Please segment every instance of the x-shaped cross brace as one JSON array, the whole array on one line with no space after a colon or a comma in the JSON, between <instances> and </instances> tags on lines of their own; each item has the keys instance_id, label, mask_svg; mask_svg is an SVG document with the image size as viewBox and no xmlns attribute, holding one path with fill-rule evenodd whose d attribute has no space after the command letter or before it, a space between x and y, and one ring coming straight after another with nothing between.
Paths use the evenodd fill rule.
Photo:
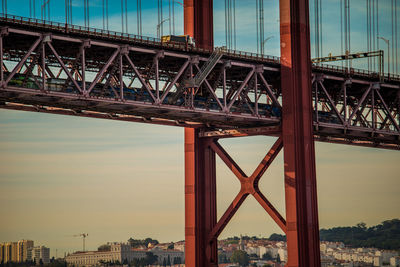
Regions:
<instances>
[{"instance_id":1,"label":"x-shaped cross brace","mask_svg":"<svg viewBox=\"0 0 400 267\"><path fill-rule=\"evenodd\" d=\"M241 189L226 211L212 230L209 236L209 242L211 242L217 238L242 204L249 194L253 195L254 197L284 232L286 233L286 221L261 192L258 186L259 180L279 153L283 146L282 138L280 136L254 171L252 175L248 177L217 141L211 142L211 148L237 177L241 184Z\"/></svg>"}]
</instances>

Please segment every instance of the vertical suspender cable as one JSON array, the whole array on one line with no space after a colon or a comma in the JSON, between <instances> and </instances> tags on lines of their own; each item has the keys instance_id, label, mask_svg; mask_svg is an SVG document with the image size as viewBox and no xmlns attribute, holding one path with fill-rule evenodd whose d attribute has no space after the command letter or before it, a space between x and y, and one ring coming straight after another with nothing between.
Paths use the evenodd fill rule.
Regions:
<instances>
[{"instance_id":1,"label":"vertical suspender cable","mask_svg":"<svg viewBox=\"0 0 400 267\"><path fill-rule=\"evenodd\" d=\"M369 20L369 45L370 51L373 50L373 26L372 21L373 23L372 16L372 0L369 0L369 8L368 12ZM375 58L370 58L370 63L371 71L374 70L374 62Z\"/></svg>"},{"instance_id":2,"label":"vertical suspender cable","mask_svg":"<svg viewBox=\"0 0 400 267\"><path fill-rule=\"evenodd\" d=\"M319 9L320 7L319 14L319 19L320 17L319 25L320 35L319 33L320 39L320 54L322 58L323 56L323 25L322 21L323 17L322 10L322 0L318 0L320 1L319 4Z\"/></svg>"},{"instance_id":3,"label":"vertical suspender cable","mask_svg":"<svg viewBox=\"0 0 400 267\"><path fill-rule=\"evenodd\" d=\"M264 20L264 0L260 0L260 42L261 40L260 47L261 55L265 54L264 53Z\"/></svg>"},{"instance_id":4,"label":"vertical suspender cable","mask_svg":"<svg viewBox=\"0 0 400 267\"><path fill-rule=\"evenodd\" d=\"M369 44L369 26L368 9L368 1L370 0L366 0L366 23L367 39L367 49L368 53L370 51ZM370 60L368 59L370 59L368 56L367 61L367 68L369 72L370 69Z\"/></svg>"},{"instance_id":5,"label":"vertical suspender cable","mask_svg":"<svg viewBox=\"0 0 400 267\"><path fill-rule=\"evenodd\" d=\"M157 5L158 17L157 24L158 22L157 27L157 38L161 37L159 36L160 28L160 22L161 24L160 15L160 0L157 0Z\"/></svg>"},{"instance_id":6,"label":"vertical suspender cable","mask_svg":"<svg viewBox=\"0 0 400 267\"><path fill-rule=\"evenodd\" d=\"M128 32L128 11L127 4L127 0L123 0L125 1L125 13L124 11L125 15L125 30L127 34Z\"/></svg>"},{"instance_id":7,"label":"vertical suspender cable","mask_svg":"<svg viewBox=\"0 0 400 267\"><path fill-rule=\"evenodd\" d=\"M169 0L169 7L168 5L169 9L169 35L171 35L172 31L172 25L171 10L171 0Z\"/></svg>"},{"instance_id":8,"label":"vertical suspender cable","mask_svg":"<svg viewBox=\"0 0 400 267\"><path fill-rule=\"evenodd\" d=\"M259 0L256 0L256 26L257 42L257 53L258 55L260 51L259 46L260 48L259 33Z\"/></svg>"},{"instance_id":9,"label":"vertical suspender cable","mask_svg":"<svg viewBox=\"0 0 400 267\"><path fill-rule=\"evenodd\" d=\"M225 43L227 48L229 47L228 42L228 33L227 26L228 28L227 17L227 11L228 13L227 9L228 11L227 6L227 1L229 0L225 0L224 2L225 6Z\"/></svg>"},{"instance_id":10,"label":"vertical suspender cable","mask_svg":"<svg viewBox=\"0 0 400 267\"><path fill-rule=\"evenodd\" d=\"M233 21L234 37L234 50L236 50L236 0L233 0Z\"/></svg>"},{"instance_id":11,"label":"vertical suspender cable","mask_svg":"<svg viewBox=\"0 0 400 267\"><path fill-rule=\"evenodd\" d=\"M350 54L351 52L351 21L350 17L351 19L350 10L350 0L346 0L348 1L348 17L347 15L348 23L348 48ZM352 60L350 60L350 69L352 66Z\"/></svg>"},{"instance_id":12,"label":"vertical suspender cable","mask_svg":"<svg viewBox=\"0 0 400 267\"><path fill-rule=\"evenodd\" d=\"M225 44L227 49L228 47L228 19L227 21L228 17L227 11L228 12L227 6L227 2L225 2L229 0L225 0L224 2L225 6Z\"/></svg>"},{"instance_id":13,"label":"vertical suspender cable","mask_svg":"<svg viewBox=\"0 0 400 267\"><path fill-rule=\"evenodd\" d=\"M397 31L398 24L397 23L397 0L395 0L394 5L394 26L395 38L396 56L395 55L396 61L396 74L399 74L398 68L399 66L399 62L398 64L399 57L397 53L398 47L399 47L397 35L398 34Z\"/></svg>"},{"instance_id":14,"label":"vertical suspender cable","mask_svg":"<svg viewBox=\"0 0 400 267\"><path fill-rule=\"evenodd\" d=\"M108 2L109 4L108 0L104 0L106 1L105 4L105 11L106 17L105 15L106 19L106 29L109 30L109 15L108 10L109 6Z\"/></svg>"},{"instance_id":15,"label":"vertical suspender cable","mask_svg":"<svg viewBox=\"0 0 400 267\"><path fill-rule=\"evenodd\" d=\"M345 54L344 53L343 48L344 50L343 38L344 40L343 35L343 0L340 0L340 21L341 37L341 55ZM343 68L343 61L341 61L341 64ZM367 1L369 0L365 0Z\"/></svg>"},{"instance_id":16,"label":"vertical suspender cable","mask_svg":"<svg viewBox=\"0 0 400 267\"><path fill-rule=\"evenodd\" d=\"M233 48L233 26L232 28L233 23L231 22L233 22L232 5L232 0L229 0L229 18L230 22L229 20L230 32L230 46L232 50Z\"/></svg>"},{"instance_id":17,"label":"vertical suspender cable","mask_svg":"<svg viewBox=\"0 0 400 267\"><path fill-rule=\"evenodd\" d=\"M377 31L377 37L380 36L379 33L379 1L380 0L376 1L376 18L377 28L376 33ZM377 41L377 49L379 50L380 48L379 41Z\"/></svg>"},{"instance_id":18,"label":"vertical suspender cable","mask_svg":"<svg viewBox=\"0 0 400 267\"><path fill-rule=\"evenodd\" d=\"M102 0L102 12L103 26L103 30L105 30L105 0Z\"/></svg>"},{"instance_id":19,"label":"vertical suspender cable","mask_svg":"<svg viewBox=\"0 0 400 267\"><path fill-rule=\"evenodd\" d=\"M121 0L121 23L122 33L124 33L124 24L125 26L124 19L124 13L123 0Z\"/></svg>"},{"instance_id":20,"label":"vertical suspender cable","mask_svg":"<svg viewBox=\"0 0 400 267\"><path fill-rule=\"evenodd\" d=\"M140 25L140 35L142 35L142 7L141 3L142 5L142 0L139 0L140 14L140 19L139 17Z\"/></svg>"},{"instance_id":21,"label":"vertical suspender cable","mask_svg":"<svg viewBox=\"0 0 400 267\"><path fill-rule=\"evenodd\" d=\"M71 24L73 24L73 20L72 5L72 0L69 0L69 17L70 15L69 22ZM35 10L34 8L34 12L35 14ZM35 3L35 0L34 1Z\"/></svg>"},{"instance_id":22,"label":"vertical suspender cable","mask_svg":"<svg viewBox=\"0 0 400 267\"><path fill-rule=\"evenodd\" d=\"M140 4L140 0L137 0L137 34L140 35L141 35L140 32L140 10L139 6Z\"/></svg>"},{"instance_id":23,"label":"vertical suspender cable","mask_svg":"<svg viewBox=\"0 0 400 267\"><path fill-rule=\"evenodd\" d=\"M69 4L68 0L65 0L65 24L69 24L68 23L69 14L68 16L69 8L68 4ZM31 15L31 10L30 12L30 17ZM30 3L31 5L31 0ZM30 7L31 9L31 6Z\"/></svg>"},{"instance_id":24,"label":"vertical suspender cable","mask_svg":"<svg viewBox=\"0 0 400 267\"><path fill-rule=\"evenodd\" d=\"M392 1L392 58L394 55L394 47L395 43L394 38L394 26L393 22L394 22L393 8L394 8L393 4L393 0ZM392 60L392 70L394 74L394 60Z\"/></svg>"},{"instance_id":25,"label":"vertical suspender cable","mask_svg":"<svg viewBox=\"0 0 400 267\"><path fill-rule=\"evenodd\" d=\"M172 0L172 34L175 35L175 13L174 8L175 10L174 6L175 8L175 2L176 1Z\"/></svg>"},{"instance_id":26,"label":"vertical suspender cable","mask_svg":"<svg viewBox=\"0 0 400 267\"><path fill-rule=\"evenodd\" d=\"M227 19L228 29L227 27L228 35L228 48L231 49L231 28L230 11L230 0L228 0L227 3Z\"/></svg>"},{"instance_id":27,"label":"vertical suspender cable","mask_svg":"<svg viewBox=\"0 0 400 267\"><path fill-rule=\"evenodd\" d=\"M314 17L315 29L315 53L317 58L321 57L320 56L319 53L319 35L318 37L319 31L318 27L319 25L319 20L318 15L319 11L318 4L318 0L314 0L314 13L315 19Z\"/></svg>"},{"instance_id":28,"label":"vertical suspender cable","mask_svg":"<svg viewBox=\"0 0 400 267\"><path fill-rule=\"evenodd\" d=\"M344 45L345 53L347 56L348 52L348 50L347 43L348 45L347 38L347 6L347 0L344 0L343 12L344 14ZM348 67L348 60L346 60L346 70Z\"/></svg>"},{"instance_id":29,"label":"vertical suspender cable","mask_svg":"<svg viewBox=\"0 0 400 267\"><path fill-rule=\"evenodd\" d=\"M375 7L375 0L372 0L372 20L373 24L372 33L372 39L373 49L375 52L376 48L376 26ZM374 62L373 71L376 71L376 61L374 56Z\"/></svg>"},{"instance_id":30,"label":"vertical suspender cable","mask_svg":"<svg viewBox=\"0 0 400 267\"><path fill-rule=\"evenodd\" d=\"M161 16L160 14L161 22L164 22L163 21L163 0L160 0L160 12ZM160 25L161 31L161 35L159 36L163 36L163 23L160 23L162 24Z\"/></svg>"}]
</instances>

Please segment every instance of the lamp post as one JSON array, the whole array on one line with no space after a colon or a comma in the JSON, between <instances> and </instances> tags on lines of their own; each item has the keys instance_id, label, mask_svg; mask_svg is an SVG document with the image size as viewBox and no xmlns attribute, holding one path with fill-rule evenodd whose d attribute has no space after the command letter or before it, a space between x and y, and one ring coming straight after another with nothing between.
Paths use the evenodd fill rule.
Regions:
<instances>
[{"instance_id":1,"label":"lamp post","mask_svg":"<svg viewBox=\"0 0 400 267\"><path fill-rule=\"evenodd\" d=\"M46 0L48 1L44 1L41 7L41 14L42 20L44 20L46 16L46 5L49 5L50 0ZM50 11L48 6L48 16L49 16L48 20L50 20Z\"/></svg>"},{"instance_id":2,"label":"lamp post","mask_svg":"<svg viewBox=\"0 0 400 267\"><path fill-rule=\"evenodd\" d=\"M262 45L264 54L265 54L265 50L264 49L265 43L269 40L275 36L271 36L267 37L263 42Z\"/></svg>"},{"instance_id":3,"label":"lamp post","mask_svg":"<svg viewBox=\"0 0 400 267\"><path fill-rule=\"evenodd\" d=\"M157 25L157 38L160 39L161 38L160 35L160 28L162 24L170 19L171 18L167 18L163 20L158 24Z\"/></svg>"},{"instance_id":4,"label":"lamp post","mask_svg":"<svg viewBox=\"0 0 400 267\"><path fill-rule=\"evenodd\" d=\"M388 55L387 60L388 58L387 62L388 66L388 74L390 78L390 66L389 62L390 54L390 44L389 40L383 37L378 37L376 38L381 39L387 44L388 48L387 51L388 49Z\"/></svg>"}]
</instances>

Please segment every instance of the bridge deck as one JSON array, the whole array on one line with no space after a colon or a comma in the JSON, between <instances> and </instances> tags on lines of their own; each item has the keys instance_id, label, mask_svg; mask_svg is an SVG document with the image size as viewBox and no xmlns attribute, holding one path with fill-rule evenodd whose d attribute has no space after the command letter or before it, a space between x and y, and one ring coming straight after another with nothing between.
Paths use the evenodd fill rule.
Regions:
<instances>
[{"instance_id":1,"label":"bridge deck","mask_svg":"<svg viewBox=\"0 0 400 267\"><path fill-rule=\"evenodd\" d=\"M156 39L56 23L46 22L18 17L0 16L1 36L1 58L2 64L0 98L3 107L84 116L89 116L193 127L204 126L213 129L261 128L280 125L281 116L280 73L279 58L235 51L226 51L207 77L198 87L193 87L193 78L207 62L212 51L172 44L161 43ZM355 69L347 70L332 66L313 66L313 92L315 136L318 140L341 143L350 143L399 149L400 123L400 77L394 75L379 78L375 73ZM272 134L269 129L264 134ZM257 130L250 133L260 134Z\"/></svg>"}]
</instances>

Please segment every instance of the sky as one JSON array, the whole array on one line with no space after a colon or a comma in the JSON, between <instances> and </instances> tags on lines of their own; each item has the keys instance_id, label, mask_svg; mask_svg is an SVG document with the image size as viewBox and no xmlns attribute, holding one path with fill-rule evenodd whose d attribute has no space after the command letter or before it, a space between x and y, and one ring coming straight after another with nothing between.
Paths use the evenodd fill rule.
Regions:
<instances>
[{"instance_id":1,"label":"sky","mask_svg":"<svg viewBox=\"0 0 400 267\"><path fill-rule=\"evenodd\" d=\"M184 163L183 128L25 112L0 110L0 242L33 239L36 244L51 247L51 256L61 256L65 253L82 249L82 240L74 235L87 232L86 248L92 251L105 242L151 237L163 242L184 240ZM371 226L386 220L400 217L400 179L399 151L395 151L322 143L316 143L316 159L320 228L354 225L362 221ZM271 233L283 233L250 195L219 238L243 234L269 237ZM245 137L220 141L247 174L251 173L276 139L270 137ZM261 190L281 213L285 215L282 151L259 183ZM238 50L255 51L254 0L238 1L237 28ZM222 215L240 189L240 183L221 161L217 158L218 217ZM266 37L273 36L266 44L266 53L279 56L279 24L278 7L270 1L265 1ZM334 16L338 1L324 0L326 16L323 27L330 35L324 34L324 51L339 52L340 38ZM144 35L156 36L156 1L143 1ZM215 46L225 45L223 1L215 0ZM363 15L361 6L354 5L354 24L352 37L354 50L363 50L363 23L357 24ZM29 16L29 0L8 0L8 13ZM101 1L91 0L91 26L102 27L102 20L100 11ZM52 20L63 21L64 1L50 1ZM119 7L117 3L110 8L110 29L121 31ZM74 24L83 24L82 1L73 1ZM128 0L129 14L129 28L134 34L136 29L135 1ZM386 16L390 1L382 1L381 10L382 14L381 33L389 35ZM176 30L182 32L182 7L176 3Z\"/></svg>"}]
</instances>

